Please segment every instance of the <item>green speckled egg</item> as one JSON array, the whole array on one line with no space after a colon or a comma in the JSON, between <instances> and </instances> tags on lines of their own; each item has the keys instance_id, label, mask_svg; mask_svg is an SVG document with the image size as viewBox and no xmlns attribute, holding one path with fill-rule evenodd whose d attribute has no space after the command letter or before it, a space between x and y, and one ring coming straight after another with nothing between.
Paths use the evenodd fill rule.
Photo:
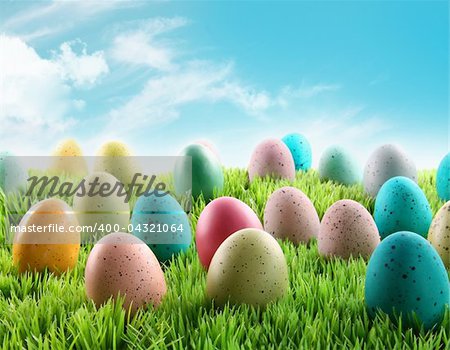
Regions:
<instances>
[{"instance_id":1,"label":"green speckled egg","mask_svg":"<svg viewBox=\"0 0 450 350\"><path fill-rule=\"evenodd\" d=\"M183 195L192 188L192 195L195 199L202 194L207 201L214 198L214 190L220 191L223 187L224 179L222 168L217 158L209 149L202 145L198 144L192 144L183 149L175 166L174 172L175 190L178 195ZM192 158L189 161L188 157Z\"/></svg>"},{"instance_id":2,"label":"green speckled egg","mask_svg":"<svg viewBox=\"0 0 450 350\"><path fill-rule=\"evenodd\" d=\"M443 263L435 249L426 239L412 232L402 231L391 235L381 242L375 250L368 264L366 275L365 290L365 300L368 313L372 318L380 310L392 317L402 314L402 324L408 327L415 326L415 318L421 323L426 330L441 322L446 307L450 302L449 279Z\"/></svg>"},{"instance_id":3,"label":"green speckled egg","mask_svg":"<svg viewBox=\"0 0 450 350\"><path fill-rule=\"evenodd\" d=\"M361 171L358 164L351 154L345 149L339 146L332 146L325 150L320 159L319 165L319 169L318 169L321 180L330 180L343 185L352 185L358 183L361 179Z\"/></svg>"},{"instance_id":4,"label":"green speckled egg","mask_svg":"<svg viewBox=\"0 0 450 350\"><path fill-rule=\"evenodd\" d=\"M255 306L263 306L285 295L288 289L288 272L286 260L281 248L276 240L268 233L258 229L248 228L237 231L226 239L217 250L213 257L208 271L206 288L208 297L214 300L216 305L222 306L228 301L232 304L247 304Z\"/></svg>"}]
</instances>

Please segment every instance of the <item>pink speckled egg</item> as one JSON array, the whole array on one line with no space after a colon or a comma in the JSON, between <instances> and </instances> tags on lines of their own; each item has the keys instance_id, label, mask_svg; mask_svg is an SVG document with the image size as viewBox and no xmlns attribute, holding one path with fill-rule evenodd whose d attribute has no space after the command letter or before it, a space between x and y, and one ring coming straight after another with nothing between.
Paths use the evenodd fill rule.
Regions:
<instances>
[{"instance_id":1,"label":"pink speckled egg","mask_svg":"<svg viewBox=\"0 0 450 350\"><path fill-rule=\"evenodd\" d=\"M380 241L379 233L376 225L370 213L358 202L351 200L339 200L328 209L322 219L318 236L318 249L320 254L327 257L338 256L346 259L352 256L356 257L361 256L368 259Z\"/></svg>"},{"instance_id":2,"label":"pink speckled egg","mask_svg":"<svg viewBox=\"0 0 450 350\"><path fill-rule=\"evenodd\" d=\"M202 145L209 149L217 158L220 162L220 156L218 151L214 144L210 141L205 139L202 139L198 140L194 143Z\"/></svg>"},{"instance_id":3,"label":"pink speckled egg","mask_svg":"<svg viewBox=\"0 0 450 350\"><path fill-rule=\"evenodd\" d=\"M264 227L265 231L270 233L276 238L286 239L291 241L296 244L302 243L306 243L313 237L317 236L320 226L320 220L316 210L313 204L307 196L301 191L293 187L282 187L272 193L267 202L264 213Z\"/></svg>"},{"instance_id":4,"label":"pink speckled egg","mask_svg":"<svg viewBox=\"0 0 450 350\"><path fill-rule=\"evenodd\" d=\"M256 177L270 176L274 178L278 178L294 180L295 176L295 164L291 153L289 149L281 140L275 139L267 139L257 145L252 154L248 168L249 178L251 182Z\"/></svg>"},{"instance_id":5,"label":"pink speckled egg","mask_svg":"<svg viewBox=\"0 0 450 350\"><path fill-rule=\"evenodd\" d=\"M216 251L225 239L235 232L245 228L254 228L262 230L262 225L258 217L252 209L246 204L236 198L228 197L221 197L214 200L207 205L201 213L196 226L196 245L200 262L205 268L209 268L211 260Z\"/></svg>"},{"instance_id":6,"label":"pink speckled egg","mask_svg":"<svg viewBox=\"0 0 450 350\"><path fill-rule=\"evenodd\" d=\"M140 308L148 304L159 305L166 292L166 284L163 272L155 255L145 243L133 235L125 233L112 233L105 236L96 243L89 256L86 264L85 275L86 290L88 298L94 301L97 307L107 302L109 298L117 298L119 294L124 297L123 307L133 314Z\"/></svg>"}]
</instances>

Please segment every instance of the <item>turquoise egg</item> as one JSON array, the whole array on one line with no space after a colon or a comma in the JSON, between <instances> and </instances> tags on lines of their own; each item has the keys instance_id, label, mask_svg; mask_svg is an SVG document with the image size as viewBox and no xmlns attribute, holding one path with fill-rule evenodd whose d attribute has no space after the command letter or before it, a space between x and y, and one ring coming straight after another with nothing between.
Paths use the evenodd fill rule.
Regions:
<instances>
[{"instance_id":1,"label":"turquoise egg","mask_svg":"<svg viewBox=\"0 0 450 350\"><path fill-rule=\"evenodd\" d=\"M343 185L352 185L360 182L362 173L360 168L357 162L347 150L339 146L333 146L326 149L322 155L319 162L319 169L318 169L321 180L330 180Z\"/></svg>"},{"instance_id":2,"label":"turquoise egg","mask_svg":"<svg viewBox=\"0 0 450 350\"><path fill-rule=\"evenodd\" d=\"M296 133L292 133L283 137L282 140L289 149L293 157L296 170L301 170L305 171L311 168L312 160L312 154L311 147L307 139L303 135Z\"/></svg>"},{"instance_id":3,"label":"turquoise egg","mask_svg":"<svg viewBox=\"0 0 450 350\"><path fill-rule=\"evenodd\" d=\"M174 255L187 250L191 242L191 229L187 215L178 202L169 194L159 197L153 194L149 196L144 195L139 197L134 207L131 219L131 233L146 243L157 257L159 261L165 261L169 259Z\"/></svg>"},{"instance_id":4,"label":"turquoise egg","mask_svg":"<svg viewBox=\"0 0 450 350\"><path fill-rule=\"evenodd\" d=\"M436 180L437 193L441 200L446 201L450 200L450 152L441 161L437 171Z\"/></svg>"},{"instance_id":5,"label":"turquoise egg","mask_svg":"<svg viewBox=\"0 0 450 350\"><path fill-rule=\"evenodd\" d=\"M411 327L416 325L416 320L427 330L440 323L445 311L446 307L450 302L449 279L443 263L435 249L426 239L412 232L402 231L391 235L381 242L374 251L369 261L366 273L365 288L365 302L369 316L375 317L377 311L381 311L396 319L401 314L403 326Z\"/></svg>"},{"instance_id":6,"label":"turquoise egg","mask_svg":"<svg viewBox=\"0 0 450 350\"><path fill-rule=\"evenodd\" d=\"M20 163L20 157L15 157L12 153L8 152L0 152L0 188L2 188L5 193L13 193L22 191L26 189L28 176L26 171Z\"/></svg>"},{"instance_id":7,"label":"turquoise egg","mask_svg":"<svg viewBox=\"0 0 450 350\"><path fill-rule=\"evenodd\" d=\"M177 194L181 196L185 194L191 190L193 198L197 198L202 194L206 201L214 198L214 191L218 191L222 190L224 182L224 178L221 165L217 157L205 146L197 144L192 144L183 149L175 166L174 175L175 189Z\"/></svg>"},{"instance_id":8,"label":"turquoise egg","mask_svg":"<svg viewBox=\"0 0 450 350\"><path fill-rule=\"evenodd\" d=\"M375 203L374 216L380 235L382 239L395 232L402 231L410 231L421 235L426 238L432 219L432 212L428 201L425 195L418 185L409 178L398 176L391 179L385 182L378 193Z\"/></svg>"}]
</instances>

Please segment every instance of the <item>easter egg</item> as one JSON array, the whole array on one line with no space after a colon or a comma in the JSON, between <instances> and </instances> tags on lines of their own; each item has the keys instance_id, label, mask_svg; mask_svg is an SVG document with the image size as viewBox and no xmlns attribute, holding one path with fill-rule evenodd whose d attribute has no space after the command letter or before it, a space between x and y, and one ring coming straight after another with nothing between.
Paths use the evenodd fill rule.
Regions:
<instances>
[{"instance_id":1,"label":"easter egg","mask_svg":"<svg viewBox=\"0 0 450 350\"><path fill-rule=\"evenodd\" d=\"M264 227L265 231L273 235L275 238L286 239L296 244L302 243L307 243L311 238L316 236L319 230L320 222L317 212L313 204L307 196L301 191L293 187L282 187L272 193L267 201L264 212Z\"/></svg>"},{"instance_id":2,"label":"easter egg","mask_svg":"<svg viewBox=\"0 0 450 350\"><path fill-rule=\"evenodd\" d=\"M144 195L139 197L134 207L131 220L132 233L146 243L161 262L170 259L173 255L187 250L191 241L191 229L187 215L180 205L169 193L163 196L150 195L149 197Z\"/></svg>"},{"instance_id":3,"label":"easter egg","mask_svg":"<svg viewBox=\"0 0 450 350\"><path fill-rule=\"evenodd\" d=\"M95 159L94 170L98 172L106 172L111 174L125 184L130 184L137 173L140 172L137 159L127 145L118 141L111 141L102 145L98 151Z\"/></svg>"},{"instance_id":4,"label":"easter egg","mask_svg":"<svg viewBox=\"0 0 450 350\"><path fill-rule=\"evenodd\" d=\"M125 233L111 233L99 240L92 249L87 260L85 272L85 280L87 297L93 301L98 308L111 298L115 300L120 294L124 299L123 308L129 310L133 315L138 309L149 305L158 306L166 293L167 288L163 272L157 259L149 247L135 236Z\"/></svg>"},{"instance_id":5,"label":"easter egg","mask_svg":"<svg viewBox=\"0 0 450 350\"><path fill-rule=\"evenodd\" d=\"M217 158L219 161L220 163L220 157L219 153L217 149L213 143L207 140L201 139L203 140L197 140L195 143L202 145L209 149Z\"/></svg>"},{"instance_id":6,"label":"easter egg","mask_svg":"<svg viewBox=\"0 0 450 350\"><path fill-rule=\"evenodd\" d=\"M228 197L220 197L210 202L202 211L197 222L196 229L196 245L200 261L205 268L209 267L212 258L215 252L225 239L235 232L245 228L254 228L263 230L260 220L253 210L246 204L236 198Z\"/></svg>"},{"instance_id":7,"label":"easter egg","mask_svg":"<svg viewBox=\"0 0 450 350\"><path fill-rule=\"evenodd\" d=\"M450 268L450 201L449 201L443 205L437 213L431 224L430 229L428 235L428 239L434 247L442 259L444 264L448 268Z\"/></svg>"},{"instance_id":8,"label":"easter egg","mask_svg":"<svg viewBox=\"0 0 450 350\"><path fill-rule=\"evenodd\" d=\"M383 184L391 178L398 176L403 176L411 179L415 182L417 182L417 172L416 167L412 160L397 146L391 144L387 144L378 148L372 153L367 162L364 169L363 180L365 191L373 197L375 197Z\"/></svg>"},{"instance_id":9,"label":"easter egg","mask_svg":"<svg viewBox=\"0 0 450 350\"><path fill-rule=\"evenodd\" d=\"M436 176L436 183L437 191L438 195L441 200L446 201L450 200L450 153L448 153L442 160L439 165Z\"/></svg>"},{"instance_id":10,"label":"easter egg","mask_svg":"<svg viewBox=\"0 0 450 350\"><path fill-rule=\"evenodd\" d=\"M13 244L13 263L18 269L19 273L30 271L42 272L46 268L50 271L58 274L75 267L78 259L78 255L80 247L80 233L74 232L79 224L71 208L63 200L51 198L40 201L31 207L23 217L18 226L21 229L15 233Z\"/></svg>"},{"instance_id":11,"label":"easter egg","mask_svg":"<svg viewBox=\"0 0 450 350\"><path fill-rule=\"evenodd\" d=\"M375 201L374 218L380 233L381 238L383 239L392 233L400 231L411 231L426 237L432 220L432 212L428 201L425 195L418 185L410 179L405 177L399 176L390 179L382 186Z\"/></svg>"},{"instance_id":12,"label":"easter egg","mask_svg":"<svg viewBox=\"0 0 450 350\"><path fill-rule=\"evenodd\" d=\"M321 180L330 180L342 185L353 185L358 183L361 178L361 173L358 164L351 154L345 149L339 146L332 146L325 150L320 159L318 172Z\"/></svg>"},{"instance_id":13,"label":"easter egg","mask_svg":"<svg viewBox=\"0 0 450 350\"><path fill-rule=\"evenodd\" d=\"M367 260L380 242L380 238L377 227L372 217L365 207L354 200L345 200L340 200L335 203L327 210L322 219L318 236L318 248L319 252L322 256L329 257L337 256L345 259L361 256Z\"/></svg>"},{"instance_id":14,"label":"easter egg","mask_svg":"<svg viewBox=\"0 0 450 350\"><path fill-rule=\"evenodd\" d=\"M78 144L74 139L68 139L61 142L54 151L52 157L52 163L49 170L52 172L60 173L64 173L72 175L80 176L84 176L88 173L86 160L83 157L83 153L80 146Z\"/></svg>"},{"instance_id":15,"label":"easter egg","mask_svg":"<svg viewBox=\"0 0 450 350\"><path fill-rule=\"evenodd\" d=\"M281 248L276 240L268 233L258 229L251 228L238 231L231 235L223 242L215 253L208 271L206 286L207 296L212 299L217 306L224 306L228 301L232 304L247 304L255 306L263 306L280 298L286 294L288 289L288 272L286 260Z\"/></svg>"},{"instance_id":16,"label":"easter egg","mask_svg":"<svg viewBox=\"0 0 450 350\"><path fill-rule=\"evenodd\" d=\"M130 210L125 192L121 189L122 183L109 173L101 172L95 172L83 178L85 186L84 191L81 187L74 196L73 203L73 207L78 219L79 223L86 228L82 235L83 242L95 242L99 237L118 230L124 231L128 229ZM93 190L91 186L87 186L91 183L99 184ZM104 191L99 190L104 187Z\"/></svg>"},{"instance_id":17,"label":"easter egg","mask_svg":"<svg viewBox=\"0 0 450 350\"><path fill-rule=\"evenodd\" d=\"M446 306L450 303L449 280L444 266L436 251L429 242L422 237L412 232L401 231L391 235L380 243L370 258L367 268L365 286L365 301L369 316L374 317L379 310L393 317L394 322L400 314L402 318L402 324L408 327L416 326L415 319L427 330L440 322L444 314Z\"/></svg>"},{"instance_id":18,"label":"easter egg","mask_svg":"<svg viewBox=\"0 0 450 350\"><path fill-rule=\"evenodd\" d=\"M28 175L20 160L20 157L15 156L9 152L0 152L0 188L6 193L16 193L25 190L27 186Z\"/></svg>"},{"instance_id":19,"label":"easter egg","mask_svg":"<svg viewBox=\"0 0 450 350\"><path fill-rule=\"evenodd\" d=\"M257 145L252 154L248 168L248 172L250 181L257 177L262 177L269 176L275 179L287 179L291 181L295 179L295 167L292 155L288 147L281 141L277 139L267 139Z\"/></svg>"},{"instance_id":20,"label":"easter egg","mask_svg":"<svg viewBox=\"0 0 450 350\"><path fill-rule=\"evenodd\" d=\"M311 168L312 160L312 154L311 147L307 139L303 135L296 133L292 133L283 137L282 140L291 152L294 162L295 166L295 170L301 170L305 171Z\"/></svg>"},{"instance_id":21,"label":"easter egg","mask_svg":"<svg viewBox=\"0 0 450 350\"><path fill-rule=\"evenodd\" d=\"M222 168L216 156L206 147L198 144L192 144L183 149L175 166L174 172L175 190L178 195L184 195L192 188L192 194L194 198L198 198L202 193L205 200L208 201L214 197L214 191L221 191L223 187L224 179Z\"/></svg>"}]
</instances>

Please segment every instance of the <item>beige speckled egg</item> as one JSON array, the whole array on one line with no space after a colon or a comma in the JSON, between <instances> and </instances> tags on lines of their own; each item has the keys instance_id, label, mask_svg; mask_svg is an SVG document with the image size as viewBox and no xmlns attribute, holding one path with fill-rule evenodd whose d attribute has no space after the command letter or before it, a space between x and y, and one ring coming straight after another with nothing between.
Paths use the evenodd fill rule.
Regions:
<instances>
[{"instance_id":1,"label":"beige speckled egg","mask_svg":"<svg viewBox=\"0 0 450 350\"><path fill-rule=\"evenodd\" d=\"M133 314L140 308L148 304L159 305L167 290L164 275L157 259L149 247L137 237L126 233L112 233L99 240L90 253L86 264L85 275L86 290L88 298L94 301L98 308L110 298L116 299L118 295L124 296L124 308Z\"/></svg>"},{"instance_id":2,"label":"beige speckled egg","mask_svg":"<svg viewBox=\"0 0 450 350\"><path fill-rule=\"evenodd\" d=\"M264 229L276 238L287 239L297 244L303 242L307 243L311 238L317 236L320 225L320 220L316 210L313 204L307 196L301 191L293 187L283 187L273 192L267 201L264 213Z\"/></svg>"},{"instance_id":3,"label":"beige speckled egg","mask_svg":"<svg viewBox=\"0 0 450 350\"><path fill-rule=\"evenodd\" d=\"M450 267L450 201L447 201L441 208L437 213L435 217L432 222L428 235L428 239L437 251L444 263L444 264L448 270Z\"/></svg>"},{"instance_id":4,"label":"beige speckled egg","mask_svg":"<svg viewBox=\"0 0 450 350\"><path fill-rule=\"evenodd\" d=\"M51 198L39 202L32 206L24 216L18 226L24 229L18 233L17 230L14 237L13 248L13 263L17 267L19 272L33 271L40 272L46 268L50 271L58 274L74 267L77 263L80 246L80 234L76 232L70 232L78 227L78 222L71 208L63 200Z\"/></svg>"},{"instance_id":5,"label":"beige speckled egg","mask_svg":"<svg viewBox=\"0 0 450 350\"><path fill-rule=\"evenodd\" d=\"M347 259L351 256L361 256L367 260L380 242L379 232L376 225L370 213L359 203L355 201L346 199L340 200L335 203L327 210L322 219L318 236L318 249L320 254L327 257L336 256Z\"/></svg>"},{"instance_id":6,"label":"beige speckled egg","mask_svg":"<svg viewBox=\"0 0 450 350\"><path fill-rule=\"evenodd\" d=\"M275 139L267 139L257 145L252 154L248 168L249 178L251 182L255 177L261 177L270 176L277 179L280 178L294 180L295 176L295 164L291 153L289 149L281 140Z\"/></svg>"},{"instance_id":7,"label":"beige speckled egg","mask_svg":"<svg viewBox=\"0 0 450 350\"><path fill-rule=\"evenodd\" d=\"M258 229L248 228L237 231L226 239L217 250L212 260L208 270L206 290L208 297L214 300L216 305L222 306L228 301L232 304L247 304L257 306L263 306L285 295L288 289L288 272L286 260L281 248L276 240L268 233Z\"/></svg>"},{"instance_id":8,"label":"beige speckled egg","mask_svg":"<svg viewBox=\"0 0 450 350\"><path fill-rule=\"evenodd\" d=\"M126 195L122 197L117 184L120 184L119 180L110 174L103 172L94 172L84 178L85 190L79 189L74 196L73 203L73 207L81 226L90 227L82 233L82 238L83 242L95 242L99 235L103 236L119 229L122 231L128 229L130 210L129 204L126 200ZM99 183L92 192L89 184L95 182ZM107 190L100 192L101 186L109 186ZM96 227L98 232L93 232Z\"/></svg>"}]
</instances>

